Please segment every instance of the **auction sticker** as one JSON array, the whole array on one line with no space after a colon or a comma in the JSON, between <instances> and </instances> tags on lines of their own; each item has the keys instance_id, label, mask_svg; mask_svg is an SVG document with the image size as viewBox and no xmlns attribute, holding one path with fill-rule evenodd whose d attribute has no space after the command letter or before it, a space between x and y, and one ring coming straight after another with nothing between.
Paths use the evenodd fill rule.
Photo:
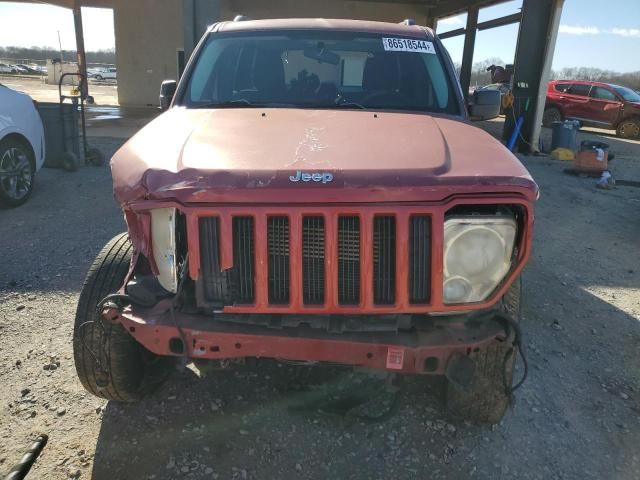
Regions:
<instances>
[{"instance_id":1,"label":"auction sticker","mask_svg":"<svg viewBox=\"0 0 640 480\"><path fill-rule=\"evenodd\" d=\"M401 38L386 38L382 38L384 51L411 52L436 54L434 47L432 42L421 40Z\"/></svg>"}]
</instances>

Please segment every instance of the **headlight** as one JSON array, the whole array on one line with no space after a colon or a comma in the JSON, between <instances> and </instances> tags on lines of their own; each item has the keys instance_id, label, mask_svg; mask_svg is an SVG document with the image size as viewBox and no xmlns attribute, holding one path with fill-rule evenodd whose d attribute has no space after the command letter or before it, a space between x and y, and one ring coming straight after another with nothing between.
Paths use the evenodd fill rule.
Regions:
<instances>
[{"instance_id":1,"label":"headlight","mask_svg":"<svg viewBox=\"0 0 640 480\"><path fill-rule=\"evenodd\" d=\"M175 232L176 208L151 209L151 236L153 255L158 271L158 280L163 288L172 293L177 293L176 246L176 237Z\"/></svg>"},{"instance_id":2,"label":"headlight","mask_svg":"<svg viewBox=\"0 0 640 480\"><path fill-rule=\"evenodd\" d=\"M504 278L510 269L517 227L514 219L507 217L452 217L446 220L444 228L444 276L443 293L444 303L451 304L483 301L491 294Z\"/></svg>"}]
</instances>

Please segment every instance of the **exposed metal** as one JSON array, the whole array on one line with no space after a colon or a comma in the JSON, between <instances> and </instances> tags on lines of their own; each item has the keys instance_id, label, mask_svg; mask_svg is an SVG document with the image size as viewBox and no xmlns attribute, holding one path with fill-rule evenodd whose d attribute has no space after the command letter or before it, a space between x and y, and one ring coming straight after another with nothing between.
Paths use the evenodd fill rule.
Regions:
<instances>
[{"instance_id":1,"label":"exposed metal","mask_svg":"<svg viewBox=\"0 0 640 480\"><path fill-rule=\"evenodd\" d=\"M315 330L300 337L298 330L287 329L275 330L265 327L220 321L210 317L176 312L170 315L167 303L163 301L143 315L134 309L127 308L122 311L107 307L104 314L110 321L122 324L127 331L146 348L159 355L183 355L171 347L175 340L184 339L185 355L190 358L219 359L244 357L279 358L297 360L324 361L382 369L388 368L387 358L390 350L402 352L401 363L393 367L398 373L443 374L449 357L456 352L466 354L471 350L485 347L506 336L503 325L493 320L491 311L481 321L464 323L459 320L453 322L447 319L432 320L419 330L403 332L339 333ZM181 327L179 332L176 321Z\"/></svg>"}]
</instances>

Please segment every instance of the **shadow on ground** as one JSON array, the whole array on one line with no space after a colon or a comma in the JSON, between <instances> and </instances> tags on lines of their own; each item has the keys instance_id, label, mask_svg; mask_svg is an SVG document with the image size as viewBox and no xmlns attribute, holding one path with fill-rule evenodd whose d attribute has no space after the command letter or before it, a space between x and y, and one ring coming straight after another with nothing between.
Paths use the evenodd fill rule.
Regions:
<instances>
[{"instance_id":1,"label":"shadow on ground","mask_svg":"<svg viewBox=\"0 0 640 480\"><path fill-rule=\"evenodd\" d=\"M475 473L480 478L555 478L636 478L640 470L635 451L639 440L640 326L637 319L575 286L549 291L556 274L533 267L526 275L527 296L525 332L531 377L516 397L516 403L499 428L476 426L448 417L442 404L442 381L415 376L405 378L397 397L397 408L393 408L393 395L385 390L383 378L346 368L296 367L266 361L209 371L205 379L196 378L189 369L178 373L154 397L135 405L108 403L97 442L93 474L95 479L138 478L221 478L467 478ZM376 413L388 412L380 421L362 420L360 410L348 402L354 399L371 398ZM599 359L586 366L585 358Z\"/></svg>"}]
</instances>

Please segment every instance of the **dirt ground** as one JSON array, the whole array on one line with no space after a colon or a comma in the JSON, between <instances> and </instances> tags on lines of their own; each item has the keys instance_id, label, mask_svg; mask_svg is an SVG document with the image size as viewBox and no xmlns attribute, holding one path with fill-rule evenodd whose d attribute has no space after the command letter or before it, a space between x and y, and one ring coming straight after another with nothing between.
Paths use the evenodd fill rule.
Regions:
<instances>
[{"instance_id":1,"label":"dirt ground","mask_svg":"<svg viewBox=\"0 0 640 480\"><path fill-rule=\"evenodd\" d=\"M0 75L0 83L12 89L26 93L39 102L59 102L59 96L58 86L44 83L44 78L36 77L31 78L22 76L18 77L10 75ZM118 105L117 86L115 83L103 82L97 83L90 79L89 87L90 93L94 98L97 105ZM65 87L62 92L68 94L70 87Z\"/></svg>"},{"instance_id":2,"label":"dirt ground","mask_svg":"<svg viewBox=\"0 0 640 480\"><path fill-rule=\"evenodd\" d=\"M541 158L524 158L524 162L540 185L533 258L524 275L525 300L523 329L530 374L503 422L494 428L473 425L450 418L442 406L439 381L408 376L398 392L396 408L380 421L364 420L356 409L384 412L393 396L383 389L383 379L363 371L284 366L262 360L256 365L232 365L198 378L192 369L175 370L169 382L153 397L137 404L106 403L86 393L76 378L71 346L72 323L79 293L87 267L102 246L125 226L112 197L108 167L86 167L73 174L46 168L39 173L33 197L22 208L0 212L0 472L8 470L38 432L48 433L50 441L29 477L54 480L70 478L121 479L418 479L640 479L640 230L640 188L618 186L615 190L596 190L593 179L564 175L565 164ZM640 181L640 144L626 142L614 164L614 175ZM352 399L360 395L372 400L352 411L327 411L328 398ZM123 140L104 138L91 139L109 155Z\"/></svg>"}]
</instances>

